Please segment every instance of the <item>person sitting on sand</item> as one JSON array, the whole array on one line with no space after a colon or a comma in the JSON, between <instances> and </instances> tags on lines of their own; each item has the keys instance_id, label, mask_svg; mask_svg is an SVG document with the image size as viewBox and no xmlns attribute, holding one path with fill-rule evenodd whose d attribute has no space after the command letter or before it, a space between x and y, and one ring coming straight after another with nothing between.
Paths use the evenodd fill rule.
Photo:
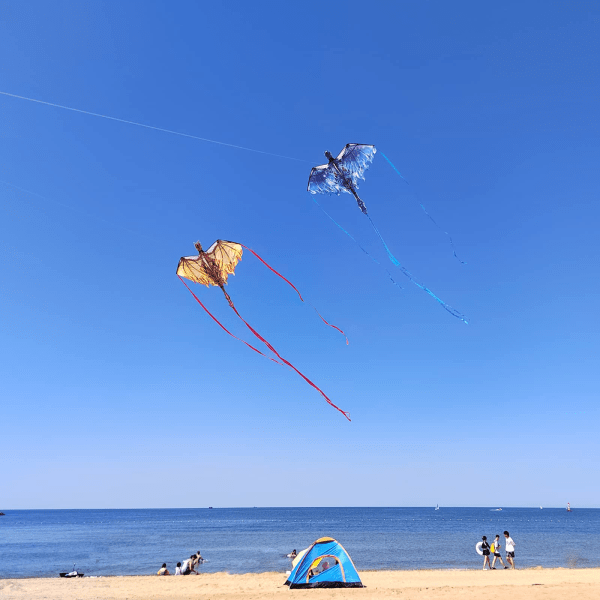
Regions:
<instances>
[{"instance_id":1,"label":"person sitting on sand","mask_svg":"<svg viewBox=\"0 0 600 600\"><path fill-rule=\"evenodd\" d=\"M182 573L181 562L178 562L176 568L175 573L176 577L178 575L182 575Z\"/></svg>"},{"instance_id":2,"label":"person sitting on sand","mask_svg":"<svg viewBox=\"0 0 600 600\"><path fill-rule=\"evenodd\" d=\"M496 570L495 564L498 559L503 566L506 570L507 568L502 559L500 551L501 549L500 538L497 534L494 541L492 544L492 550L494 557L491 568Z\"/></svg>"},{"instance_id":3,"label":"person sitting on sand","mask_svg":"<svg viewBox=\"0 0 600 600\"><path fill-rule=\"evenodd\" d=\"M197 573L194 568L195 564L195 560L196 556L191 554L190 559L185 560L182 566L182 574L185 575L193 574L197 574Z\"/></svg>"},{"instance_id":4,"label":"person sitting on sand","mask_svg":"<svg viewBox=\"0 0 600 600\"><path fill-rule=\"evenodd\" d=\"M487 541L487 537L486 536L482 536L482 542L481 547L484 557L483 570L485 570L487 563L487 565L491 570L490 557L490 546Z\"/></svg>"},{"instance_id":5,"label":"person sitting on sand","mask_svg":"<svg viewBox=\"0 0 600 600\"><path fill-rule=\"evenodd\" d=\"M515 553L515 544L510 536L508 531L504 531L504 536L506 540L505 544L506 556L507 562L510 564L512 569L515 569L514 559Z\"/></svg>"},{"instance_id":6,"label":"person sitting on sand","mask_svg":"<svg viewBox=\"0 0 600 600\"><path fill-rule=\"evenodd\" d=\"M162 566L157 573L157 575L162 576L166 576L170 575L169 570L168 572L166 563L163 563Z\"/></svg>"}]
</instances>

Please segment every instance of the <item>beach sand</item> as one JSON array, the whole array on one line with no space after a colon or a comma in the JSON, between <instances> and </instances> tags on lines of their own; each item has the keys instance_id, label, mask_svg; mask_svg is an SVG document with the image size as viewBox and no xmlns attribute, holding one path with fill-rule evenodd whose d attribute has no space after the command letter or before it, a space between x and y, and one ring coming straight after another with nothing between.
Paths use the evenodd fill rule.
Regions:
<instances>
[{"instance_id":1,"label":"beach sand","mask_svg":"<svg viewBox=\"0 0 600 600\"><path fill-rule=\"evenodd\" d=\"M431 570L407 571L362 571L361 576L365 589L328 589L290 590L283 585L286 575L279 573L232 575L221 573L181 577L136 576L71 579L50 578L20 579L0 579L0 600L67 600L223 600L295 598L316 598L320 600L350 598L372 599L379 598L463 600L467 599L480 600L486 597L508 598L512 600L539 599L550 600L559 599L596 600L600 595L600 569L537 569L485 571L453 571Z\"/></svg>"}]
</instances>

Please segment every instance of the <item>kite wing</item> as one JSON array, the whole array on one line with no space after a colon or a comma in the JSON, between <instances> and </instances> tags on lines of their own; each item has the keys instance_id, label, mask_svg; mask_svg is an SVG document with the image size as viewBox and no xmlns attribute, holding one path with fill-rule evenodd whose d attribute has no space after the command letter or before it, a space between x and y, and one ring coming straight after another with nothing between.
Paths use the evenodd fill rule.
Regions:
<instances>
[{"instance_id":1,"label":"kite wing","mask_svg":"<svg viewBox=\"0 0 600 600\"><path fill-rule=\"evenodd\" d=\"M188 279L196 283L208 286L217 284L211 276L207 272L205 263L201 254L195 256L181 257L177 269L177 275Z\"/></svg>"},{"instance_id":2,"label":"kite wing","mask_svg":"<svg viewBox=\"0 0 600 600\"><path fill-rule=\"evenodd\" d=\"M375 146L362 144L347 144L337 157L338 165L352 181L354 186L358 188L358 179L364 179L364 174L372 162L376 152Z\"/></svg>"},{"instance_id":3,"label":"kite wing","mask_svg":"<svg viewBox=\"0 0 600 600\"><path fill-rule=\"evenodd\" d=\"M216 286L220 285L218 280L215 279L214 272L214 266L211 262L215 263L220 271L222 279L227 284L228 274L233 274L236 266L241 258L243 250L240 244L223 240L217 240L209 249L205 254L213 261L208 262L203 253L195 256L182 257L179 262L176 274L197 283L208 286L212 285Z\"/></svg>"},{"instance_id":4,"label":"kite wing","mask_svg":"<svg viewBox=\"0 0 600 600\"><path fill-rule=\"evenodd\" d=\"M222 240L217 240L206 252L219 266L222 272L225 282L227 282L227 276L234 273L235 268L242 257L243 250L241 245L234 242Z\"/></svg>"},{"instance_id":5,"label":"kite wing","mask_svg":"<svg viewBox=\"0 0 600 600\"><path fill-rule=\"evenodd\" d=\"M343 179L331 164L325 164L313 168L310 173L308 185L308 191L312 194L323 193L330 194L351 193L344 185Z\"/></svg>"},{"instance_id":6,"label":"kite wing","mask_svg":"<svg viewBox=\"0 0 600 600\"><path fill-rule=\"evenodd\" d=\"M358 190L358 179L364 179L364 174L372 161L376 152L375 146L362 144L347 144L337 157L335 166L331 163L314 167L311 171L308 184L308 191L313 194L322 193L332 194L353 193L344 182L344 177L338 172L337 167L354 187Z\"/></svg>"}]
</instances>

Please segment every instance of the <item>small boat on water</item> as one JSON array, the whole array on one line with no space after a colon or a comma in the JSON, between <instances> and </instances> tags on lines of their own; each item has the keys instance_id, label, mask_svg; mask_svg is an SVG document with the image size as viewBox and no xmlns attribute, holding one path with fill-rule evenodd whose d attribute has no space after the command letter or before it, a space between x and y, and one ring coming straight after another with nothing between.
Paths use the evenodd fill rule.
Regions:
<instances>
[{"instance_id":1,"label":"small boat on water","mask_svg":"<svg viewBox=\"0 0 600 600\"><path fill-rule=\"evenodd\" d=\"M0 511L0 516L6 516L5 513L1 512Z\"/></svg>"},{"instance_id":2,"label":"small boat on water","mask_svg":"<svg viewBox=\"0 0 600 600\"><path fill-rule=\"evenodd\" d=\"M439 504L437 504L435 508L435 510L439 510Z\"/></svg>"},{"instance_id":3,"label":"small boat on water","mask_svg":"<svg viewBox=\"0 0 600 600\"><path fill-rule=\"evenodd\" d=\"M492 511L502 511L502 508L497 508L495 509L489 509Z\"/></svg>"},{"instance_id":4,"label":"small boat on water","mask_svg":"<svg viewBox=\"0 0 600 600\"><path fill-rule=\"evenodd\" d=\"M570 505L570 503L567 503L567 510L568 512L572 512Z\"/></svg>"}]
</instances>

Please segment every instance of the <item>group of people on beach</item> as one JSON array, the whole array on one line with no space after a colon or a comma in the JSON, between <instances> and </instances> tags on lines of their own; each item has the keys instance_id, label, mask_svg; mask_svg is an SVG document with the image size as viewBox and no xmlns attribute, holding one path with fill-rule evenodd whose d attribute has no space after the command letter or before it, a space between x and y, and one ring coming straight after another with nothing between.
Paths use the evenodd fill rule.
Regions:
<instances>
[{"instance_id":1,"label":"group of people on beach","mask_svg":"<svg viewBox=\"0 0 600 600\"><path fill-rule=\"evenodd\" d=\"M500 536L497 534L491 545L487 542L487 538L485 535L482 537L481 548L484 557L483 570L486 570L486 564L489 569L496 569L495 564L498 559L504 568L504 569L515 568L514 562L515 552L515 543L510 536L508 531L504 531L506 559L510 566L505 565L502 559L501 552ZM490 564L490 557L493 553L493 560Z\"/></svg>"},{"instance_id":2,"label":"group of people on beach","mask_svg":"<svg viewBox=\"0 0 600 600\"><path fill-rule=\"evenodd\" d=\"M199 550L196 554L192 554L189 559L184 560L183 563L179 562L177 563L174 575L188 575L193 574L197 575L196 567L204 562L204 560ZM167 564L163 562L162 566L156 574L160 576L166 576L171 575L167 568Z\"/></svg>"}]
</instances>

